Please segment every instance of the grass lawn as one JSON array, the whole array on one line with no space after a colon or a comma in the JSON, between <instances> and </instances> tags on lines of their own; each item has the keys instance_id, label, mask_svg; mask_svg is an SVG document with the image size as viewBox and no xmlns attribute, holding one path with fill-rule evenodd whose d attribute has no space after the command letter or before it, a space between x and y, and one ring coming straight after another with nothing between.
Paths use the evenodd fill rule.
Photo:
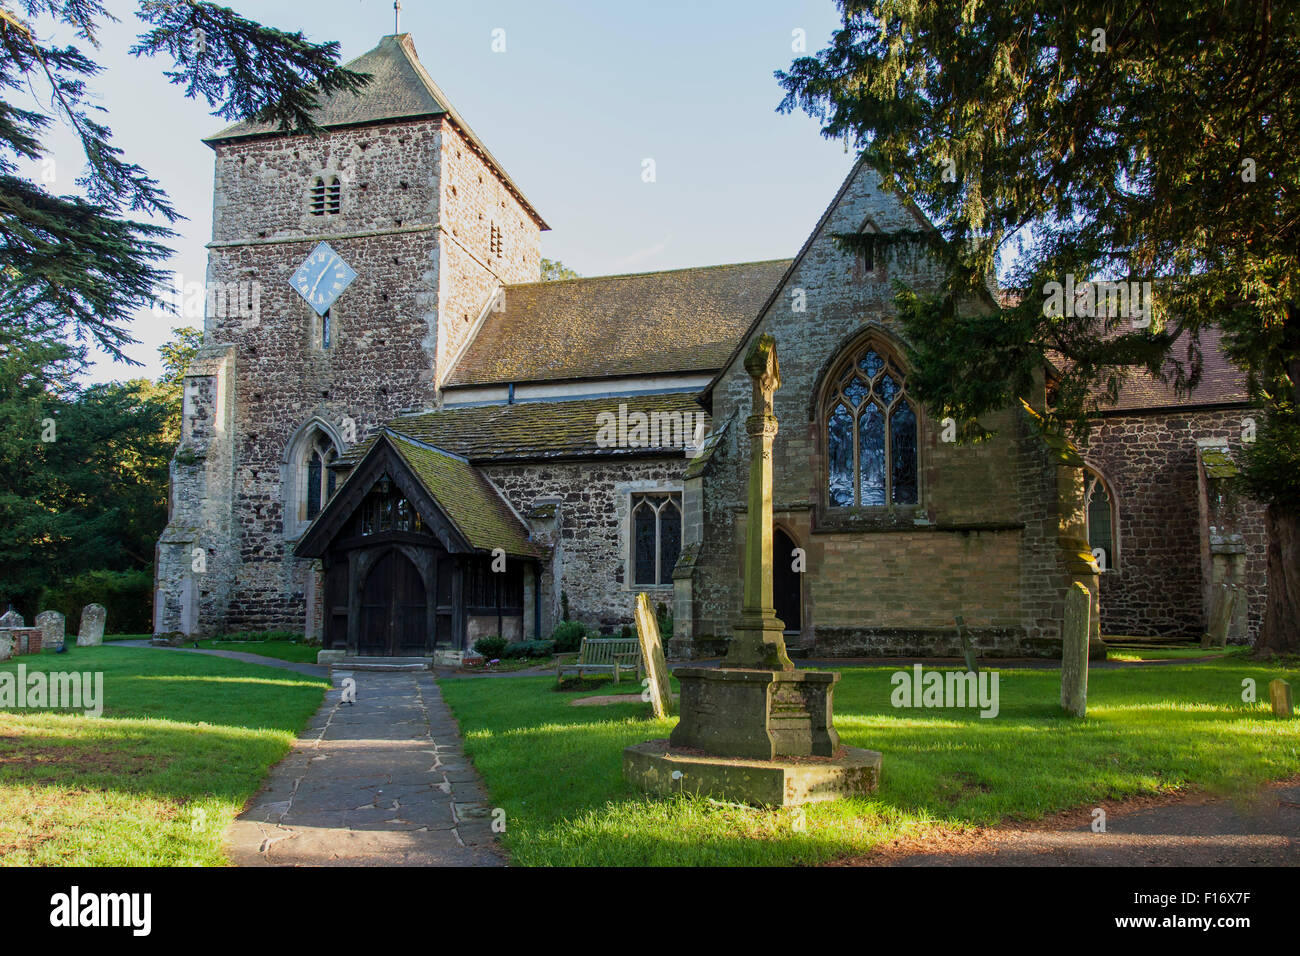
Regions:
<instances>
[{"instance_id":1,"label":"grass lawn","mask_svg":"<svg viewBox=\"0 0 1300 956\"><path fill-rule=\"evenodd\" d=\"M1252 651L1250 647L1237 647L1203 649L1198 647L1152 648L1108 647L1108 660L1119 662L1153 661L1162 660L1195 659L1228 655L1232 656L1249 657Z\"/></svg>"},{"instance_id":2,"label":"grass lawn","mask_svg":"<svg viewBox=\"0 0 1300 956\"><path fill-rule=\"evenodd\" d=\"M222 865L221 833L261 782L270 766L283 757L322 699L328 682L276 669L204 655L131 648L77 648L70 645L68 654L24 656L0 665L0 670L90 671L103 672L104 712L98 719L67 711L0 711L0 865Z\"/></svg>"},{"instance_id":3,"label":"grass lawn","mask_svg":"<svg viewBox=\"0 0 1300 956\"><path fill-rule=\"evenodd\" d=\"M297 663L316 663L320 646L288 641L255 641L225 640L217 638L197 641L200 649L232 651L259 655Z\"/></svg>"},{"instance_id":4,"label":"grass lawn","mask_svg":"<svg viewBox=\"0 0 1300 956\"><path fill-rule=\"evenodd\" d=\"M766 865L814 863L862 853L879 841L936 824L961 826L1036 817L1100 800L1198 787L1225 794L1245 793L1262 783L1300 772L1300 719L1276 720L1268 711L1268 681L1277 677L1300 682L1300 671L1232 657L1195 664L1095 670L1090 675L1088 718L1070 719L1060 712L1058 671L1001 669L999 716L980 719L976 710L894 709L890 704L892 667L844 668L835 695L836 726L844 743L884 752L881 789L872 797L808 806L802 832L795 812L728 806L697 797L652 798L631 789L621 778L622 747L667 735L675 720L654 721L640 701L597 707L572 707L568 701L614 688L555 692L553 676L485 680L446 679L439 683L464 732L466 749L484 777L494 805L506 809L505 843L517 865ZM1255 679L1257 703L1241 702L1243 678Z\"/></svg>"}]
</instances>

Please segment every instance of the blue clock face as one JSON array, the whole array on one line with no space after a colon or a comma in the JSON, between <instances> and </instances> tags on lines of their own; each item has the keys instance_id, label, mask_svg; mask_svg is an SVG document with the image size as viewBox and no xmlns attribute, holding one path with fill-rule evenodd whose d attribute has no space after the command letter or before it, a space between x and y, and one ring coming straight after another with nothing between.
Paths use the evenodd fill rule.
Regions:
<instances>
[{"instance_id":1,"label":"blue clock face","mask_svg":"<svg viewBox=\"0 0 1300 956\"><path fill-rule=\"evenodd\" d=\"M290 283L319 315L324 315L358 275L326 242L321 242L292 276Z\"/></svg>"}]
</instances>

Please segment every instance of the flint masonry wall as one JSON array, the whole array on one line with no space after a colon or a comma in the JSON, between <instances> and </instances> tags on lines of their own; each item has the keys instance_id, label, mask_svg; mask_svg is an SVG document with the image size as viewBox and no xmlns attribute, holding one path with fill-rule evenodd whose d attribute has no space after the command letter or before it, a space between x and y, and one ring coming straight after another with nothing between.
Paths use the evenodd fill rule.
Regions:
<instances>
[{"instance_id":1,"label":"flint masonry wall","mask_svg":"<svg viewBox=\"0 0 1300 956\"><path fill-rule=\"evenodd\" d=\"M944 653L960 652L953 616L963 614L977 647L1018 653L1030 637L1058 635L1050 614L1061 577L1055 554L1055 529L1038 494L1053 473L1044 456L1029 457L1021 446L1024 424L1010 411L984 421L1000 437L980 446L960 447L940 441L940 429L919 408L920 506L916 512L835 515L823 506L825 469L816 401L829 366L866 331L875 331L902 359L890 281L898 277L919 288L935 287L935 268L917 257L893 256L874 272L862 275L831 239L832 234L857 231L867 219L882 231L917 227L918 221L896 197L881 192L872 173L853 176L754 334L770 332L776 339L782 382L774 401L780 428L774 444L774 518L807 553L803 646L828 655ZM737 584L742 549L749 453L743 421L750 412L751 382L738 354L714 390L714 421L736 417L704 480L704 537L692 582L693 634L706 654L710 637L728 636L742 599ZM799 289L806 295L806 312L791 308Z\"/></svg>"},{"instance_id":2,"label":"flint masonry wall","mask_svg":"<svg viewBox=\"0 0 1300 956\"><path fill-rule=\"evenodd\" d=\"M501 200L491 189L457 190L457 205L443 213L442 159L461 135L440 118L334 130L318 138L275 136L217 144L214 195L214 235L209 254L208 283L260 283L256 318L232 308L213 310L205 319L205 345L232 347L228 419L220 424L231 445L229 489L203 483L202 497L222 503L229 513L228 532L210 534L207 572L196 581L204 596L195 629L205 632L270 628L303 629L312 566L290 554L301 527L296 515L284 514L288 447L296 432L315 417L329 424L337 435L359 440L403 410L434 406L437 363L456 339L443 322L477 316L496 278L484 279L482 264L444 249L440 236L472 232L468 224L495 213ZM292 274L321 240L327 241L359 275L330 311L331 346L323 349L320 319L288 283ZM188 586L178 558L160 556L157 590L171 630ZM537 277L536 228L517 232L514 256L502 267L505 282ZM310 189L316 177L340 179L342 204L338 216L311 216ZM177 485L174 494L201 494L194 480ZM458 178L465 177L466 148L462 148ZM170 526L164 540L185 532ZM485 250L490 240L484 225L481 240Z\"/></svg>"},{"instance_id":3,"label":"flint masonry wall","mask_svg":"<svg viewBox=\"0 0 1300 956\"><path fill-rule=\"evenodd\" d=\"M1110 485L1115 505L1118 543L1116 565L1101 576L1101 612L1103 633L1139 635L1176 634L1198 639L1208 626L1203 591L1203 562L1198 511L1197 439L1225 440L1235 461L1242 462L1242 419L1252 413L1241 406L1212 409L1165 409L1144 413L1106 414L1095 423L1086 457ZM1266 595L1266 537L1263 506L1246 498L1237 502L1238 526L1246 545L1247 626L1253 643L1263 618Z\"/></svg>"},{"instance_id":4,"label":"flint masonry wall","mask_svg":"<svg viewBox=\"0 0 1300 956\"><path fill-rule=\"evenodd\" d=\"M568 593L571 619L616 632L624 625L631 625L636 593L645 590L654 606L661 601L673 608L673 587L633 587L630 569L630 496L637 491L681 491L686 461L681 455L669 458L622 458L598 461L555 461L513 465L482 465L478 466L516 511L525 516L542 504L555 502L556 530L549 572L543 575L542 637L548 637L560 619L560 591Z\"/></svg>"}]
</instances>

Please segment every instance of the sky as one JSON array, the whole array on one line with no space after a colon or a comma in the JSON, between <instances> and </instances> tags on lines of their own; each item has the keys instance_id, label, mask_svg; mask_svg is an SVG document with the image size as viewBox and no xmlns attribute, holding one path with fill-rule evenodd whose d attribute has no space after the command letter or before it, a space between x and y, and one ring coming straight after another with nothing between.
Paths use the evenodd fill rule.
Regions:
<instances>
[{"instance_id":1,"label":"sky","mask_svg":"<svg viewBox=\"0 0 1300 956\"><path fill-rule=\"evenodd\" d=\"M825 46L839 20L833 0L660 0L654 3L587 0L402 0L401 31L411 33L423 65L551 227L543 236L542 254L588 276L790 257L797 252L853 163L844 145L821 137L818 122L802 113L777 114L782 91L772 72L789 66L801 35L810 54ZM228 125L162 77L168 61L133 58L126 52L142 29L133 0L105 0L122 22L105 26L93 55L105 71L91 83L125 157L149 169L183 215L167 266L184 282L203 281L211 229L213 154L200 140ZM222 0L241 14L278 28L303 31L312 42L340 41L343 61L359 56L394 29L393 0ZM140 342L126 350L142 366L129 366L97 353L89 382L160 374L157 349L178 319L146 311L137 315L130 330ZM47 138L55 165L30 168L32 176L53 176L52 191L70 193L84 162L71 136L59 130ZM42 35L69 42L73 38L49 23L37 24ZM645 182L642 173L645 159L654 160L655 182Z\"/></svg>"}]
</instances>

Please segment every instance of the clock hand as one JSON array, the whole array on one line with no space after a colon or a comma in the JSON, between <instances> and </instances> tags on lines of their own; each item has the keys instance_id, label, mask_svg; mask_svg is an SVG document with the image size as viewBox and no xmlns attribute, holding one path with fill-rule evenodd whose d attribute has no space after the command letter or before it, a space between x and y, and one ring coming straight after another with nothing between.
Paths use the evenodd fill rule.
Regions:
<instances>
[{"instance_id":1,"label":"clock hand","mask_svg":"<svg viewBox=\"0 0 1300 956\"><path fill-rule=\"evenodd\" d=\"M326 268L321 271L311 289L309 296L314 295L314 294L319 286L329 268L328 263Z\"/></svg>"}]
</instances>

